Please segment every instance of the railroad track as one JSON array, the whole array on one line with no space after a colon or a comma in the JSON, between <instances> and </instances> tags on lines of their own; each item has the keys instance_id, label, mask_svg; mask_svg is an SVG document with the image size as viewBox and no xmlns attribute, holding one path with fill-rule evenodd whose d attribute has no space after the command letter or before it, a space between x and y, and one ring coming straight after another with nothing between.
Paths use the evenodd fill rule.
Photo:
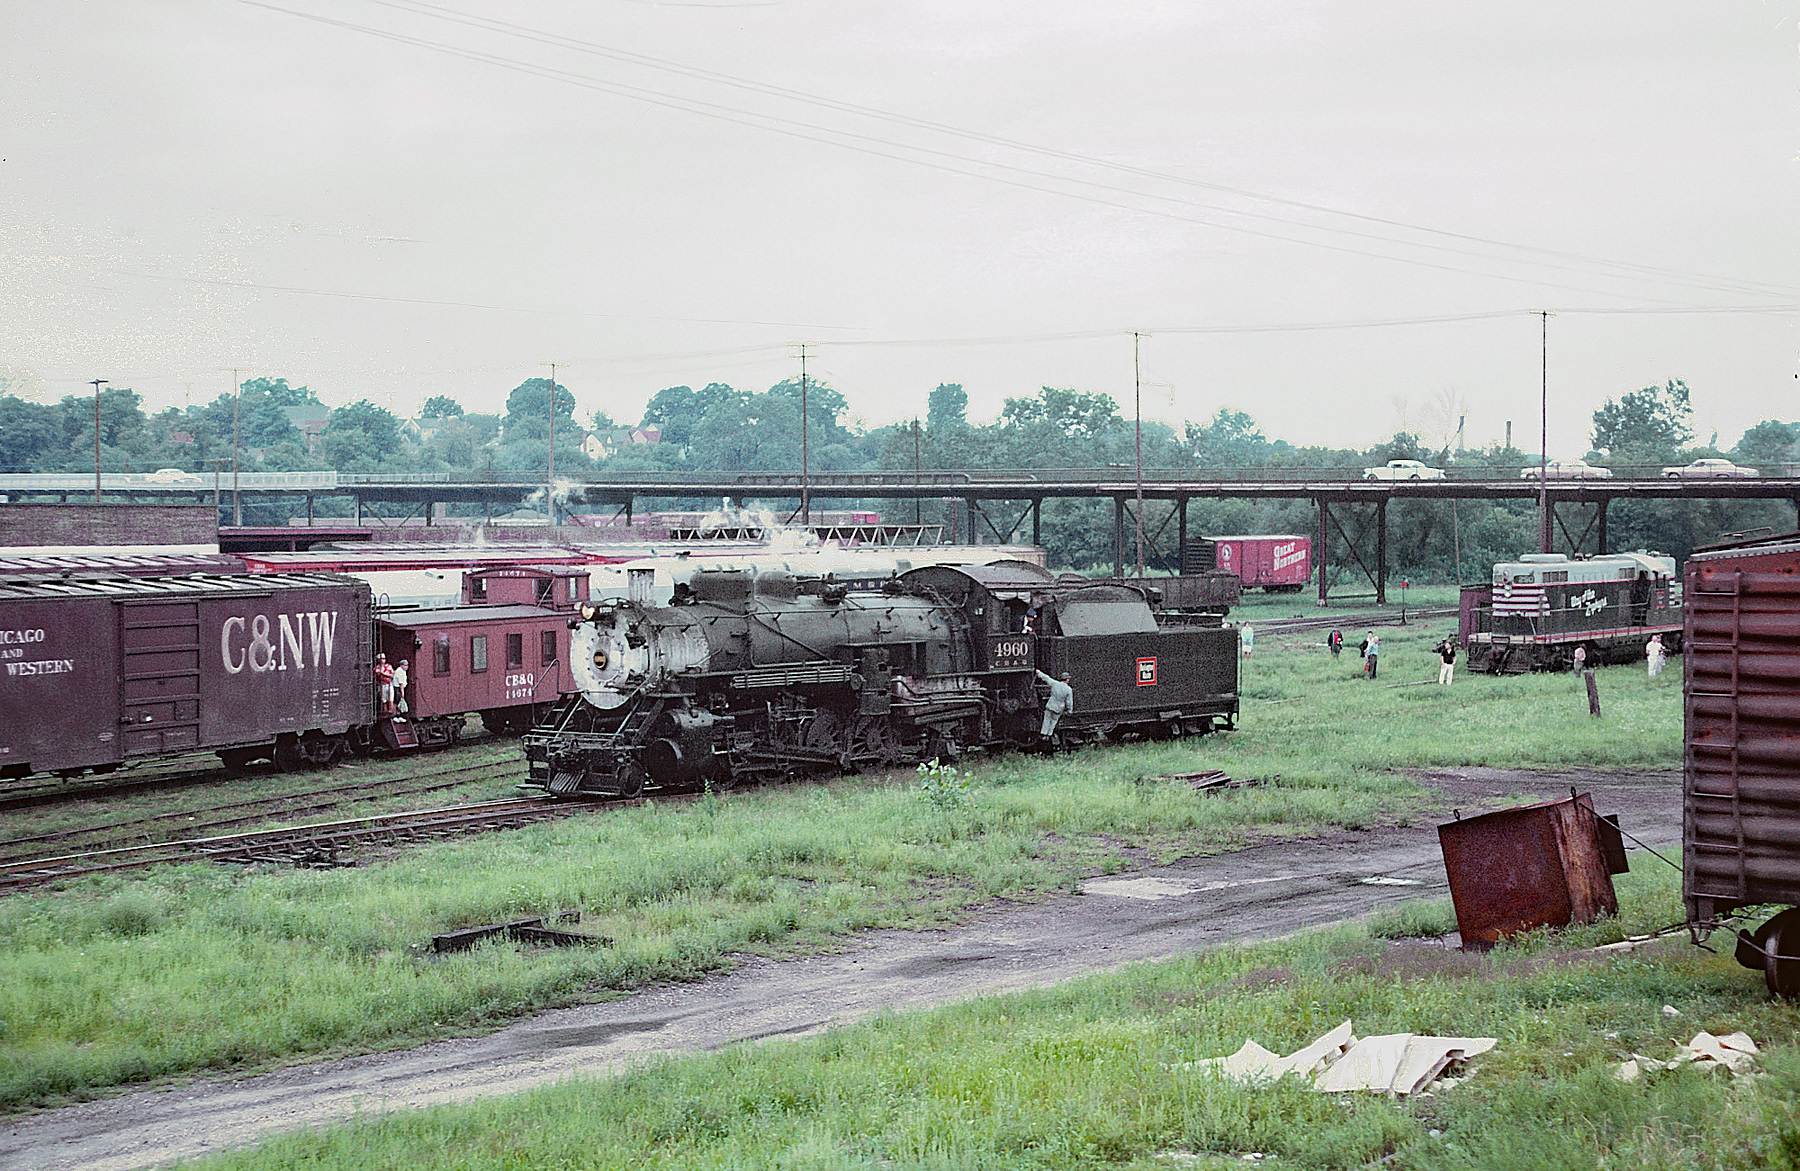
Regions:
<instances>
[{"instance_id":1,"label":"railroad track","mask_svg":"<svg viewBox=\"0 0 1800 1171\"><path fill-rule=\"evenodd\" d=\"M219 805L169 810L140 817L66 827L0 841L0 863L10 864L42 855L46 846L63 851L94 851L141 844L178 832L183 837L274 819L302 817L377 800L438 792L487 779L498 780L522 763L522 756L512 756L409 775L384 782L362 779L328 788L282 792Z\"/></svg>"},{"instance_id":2,"label":"railroad track","mask_svg":"<svg viewBox=\"0 0 1800 1171\"><path fill-rule=\"evenodd\" d=\"M1401 614L1393 611L1373 611L1348 614L1344 613L1296 618L1263 620L1247 619L1253 626L1265 631L1297 631L1319 629L1342 628L1346 630L1376 626L1392 626L1401 624ZM1405 615L1407 623L1431 621L1457 617L1460 611L1454 607L1409 609Z\"/></svg>"},{"instance_id":3,"label":"railroad track","mask_svg":"<svg viewBox=\"0 0 1800 1171\"><path fill-rule=\"evenodd\" d=\"M510 828L567 816L589 809L595 803L537 796L524 797L251 832L118 847L0 863L0 893L65 879L172 863L198 861L324 866L337 865L339 852L347 848L389 844Z\"/></svg>"},{"instance_id":4,"label":"railroad track","mask_svg":"<svg viewBox=\"0 0 1800 1171\"><path fill-rule=\"evenodd\" d=\"M216 756L209 752L143 765L127 765L114 772L93 774L71 779L57 778L13 783L0 787L0 812L46 806L82 800L98 800L151 791L201 786L239 779L282 775L253 767L251 771L232 772L221 766ZM478 748L493 742L490 738L478 735L462 741L463 748Z\"/></svg>"}]
</instances>

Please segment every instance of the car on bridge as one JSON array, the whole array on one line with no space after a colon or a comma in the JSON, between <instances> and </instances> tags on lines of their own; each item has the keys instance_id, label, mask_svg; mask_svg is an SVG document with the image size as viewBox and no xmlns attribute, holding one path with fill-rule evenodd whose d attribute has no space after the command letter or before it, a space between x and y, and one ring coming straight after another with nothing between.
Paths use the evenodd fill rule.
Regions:
<instances>
[{"instance_id":1,"label":"car on bridge","mask_svg":"<svg viewBox=\"0 0 1800 1171\"><path fill-rule=\"evenodd\" d=\"M1368 480L1441 480L1445 478L1444 470L1430 467L1418 460L1404 459L1395 459L1380 467L1365 468L1363 479Z\"/></svg>"},{"instance_id":2,"label":"car on bridge","mask_svg":"<svg viewBox=\"0 0 1800 1171\"><path fill-rule=\"evenodd\" d=\"M1520 472L1520 479L1534 479L1539 477L1540 471L1547 479L1608 479L1613 477L1611 469L1590 465L1585 460L1550 460L1542 466L1528 466Z\"/></svg>"},{"instance_id":3,"label":"car on bridge","mask_svg":"<svg viewBox=\"0 0 1800 1171\"><path fill-rule=\"evenodd\" d=\"M1661 468L1661 476L1668 478L1748 478L1760 476L1756 469L1743 467L1723 458L1699 458L1687 465Z\"/></svg>"}]
</instances>

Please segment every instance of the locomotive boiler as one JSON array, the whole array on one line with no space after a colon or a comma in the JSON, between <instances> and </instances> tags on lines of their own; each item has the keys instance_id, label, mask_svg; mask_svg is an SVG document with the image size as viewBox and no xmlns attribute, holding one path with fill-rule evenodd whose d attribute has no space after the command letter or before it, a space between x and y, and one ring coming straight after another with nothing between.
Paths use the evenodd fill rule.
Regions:
<instances>
[{"instance_id":1,"label":"locomotive boiler","mask_svg":"<svg viewBox=\"0 0 1800 1171\"><path fill-rule=\"evenodd\" d=\"M646 574L629 596L582 608L569 642L573 688L525 739L532 782L552 792L637 795L647 786L728 788L737 783L953 758L966 748L1036 747L1044 699L1039 670L1069 675L1077 696L1075 710L1056 731L1056 745L1105 738L1199 734L1233 722L1237 710L1235 633L1216 628L1159 628L1143 592L1119 585L1067 584L1033 563L1007 561L981 566L924 566L900 575L879 592L854 592L835 582L777 571L703 570L667 606L652 603Z\"/></svg>"}]
</instances>

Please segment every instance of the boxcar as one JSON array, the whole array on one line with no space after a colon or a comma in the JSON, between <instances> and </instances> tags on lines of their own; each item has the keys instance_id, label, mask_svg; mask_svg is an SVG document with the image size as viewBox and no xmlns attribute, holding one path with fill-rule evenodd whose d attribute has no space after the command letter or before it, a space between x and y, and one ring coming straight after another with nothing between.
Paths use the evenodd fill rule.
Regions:
<instances>
[{"instance_id":1,"label":"boxcar","mask_svg":"<svg viewBox=\"0 0 1800 1171\"><path fill-rule=\"evenodd\" d=\"M1786 905L1756 929L1739 933L1738 961L1763 972L1772 992L1800 997L1800 810L1800 532L1695 551L1685 566L1683 895L1690 923L1699 931L1720 926L1720 917L1745 906Z\"/></svg>"},{"instance_id":2,"label":"boxcar","mask_svg":"<svg viewBox=\"0 0 1800 1171\"><path fill-rule=\"evenodd\" d=\"M14 578L0 583L0 776L112 768L129 761L194 750L255 755L261 750L292 762L303 758L307 746L339 739L365 721L372 705L370 598L366 584L332 575L119 577L115 578Z\"/></svg>"},{"instance_id":3,"label":"boxcar","mask_svg":"<svg viewBox=\"0 0 1800 1171\"><path fill-rule=\"evenodd\" d=\"M1243 588L1261 587L1265 592L1298 592L1311 580L1310 539L1302 535L1277 534L1273 535L1222 535L1189 542L1183 552L1182 569L1184 574L1218 571L1238 575Z\"/></svg>"}]
</instances>

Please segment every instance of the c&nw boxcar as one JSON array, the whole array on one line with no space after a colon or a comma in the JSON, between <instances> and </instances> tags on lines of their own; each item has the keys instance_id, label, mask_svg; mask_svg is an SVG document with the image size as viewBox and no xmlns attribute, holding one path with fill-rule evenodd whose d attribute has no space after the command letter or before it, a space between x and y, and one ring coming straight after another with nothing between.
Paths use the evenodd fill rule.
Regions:
<instances>
[{"instance_id":1,"label":"c&nw boxcar","mask_svg":"<svg viewBox=\"0 0 1800 1171\"><path fill-rule=\"evenodd\" d=\"M0 582L0 776L113 768L128 761L199 749L229 754L264 750L297 763L313 748L334 743L365 721L372 705L370 604L366 584L330 575L194 576L84 579L17 578Z\"/></svg>"}]
</instances>

